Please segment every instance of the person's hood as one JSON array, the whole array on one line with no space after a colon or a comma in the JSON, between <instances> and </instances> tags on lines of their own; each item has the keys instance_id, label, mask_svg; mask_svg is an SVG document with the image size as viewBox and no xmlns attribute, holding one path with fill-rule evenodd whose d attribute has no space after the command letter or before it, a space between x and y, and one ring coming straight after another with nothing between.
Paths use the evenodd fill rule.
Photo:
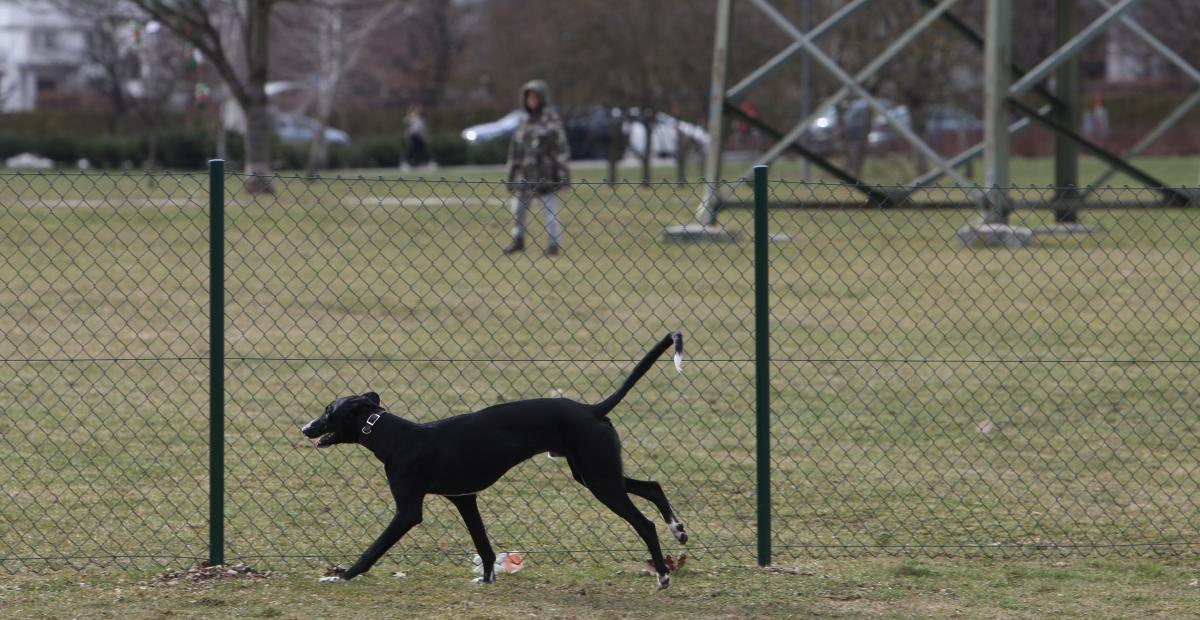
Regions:
<instances>
[{"instance_id":1,"label":"person's hood","mask_svg":"<svg viewBox=\"0 0 1200 620\"><path fill-rule=\"evenodd\" d=\"M525 98L527 92L532 91L538 94L541 102L541 110L549 109L551 102L548 84L544 80L536 79L528 82L522 86L519 95L519 103L520 109L525 110Z\"/></svg>"}]
</instances>

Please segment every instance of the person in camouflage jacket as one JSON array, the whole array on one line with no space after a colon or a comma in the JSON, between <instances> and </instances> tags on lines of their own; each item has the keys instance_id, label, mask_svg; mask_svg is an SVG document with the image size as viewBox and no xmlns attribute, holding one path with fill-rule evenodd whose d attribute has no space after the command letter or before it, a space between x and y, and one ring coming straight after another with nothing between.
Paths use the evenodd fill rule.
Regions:
<instances>
[{"instance_id":1,"label":"person in camouflage jacket","mask_svg":"<svg viewBox=\"0 0 1200 620\"><path fill-rule=\"evenodd\" d=\"M551 107L548 86L543 80L532 80L521 88L521 104L525 113L523 119L513 135L507 163L507 186L512 193L513 241L504 250L505 255L524 250L525 217L533 199L537 198L541 204L549 239L544 255L553 256L559 254L562 229L557 217L555 192L569 185L569 148L563 123L555 110Z\"/></svg>"}]
</instances>

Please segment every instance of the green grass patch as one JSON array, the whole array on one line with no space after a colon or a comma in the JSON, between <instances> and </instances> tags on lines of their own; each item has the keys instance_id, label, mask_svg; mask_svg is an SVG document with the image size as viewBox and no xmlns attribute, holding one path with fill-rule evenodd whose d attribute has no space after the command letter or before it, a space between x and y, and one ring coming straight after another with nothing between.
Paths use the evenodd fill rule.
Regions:
<instances>
[{"instance_id":1,"label":"green grass patch","mask_svg":"<svg viewBox=\"0 0 1200 620\"><path fill-rule=\"evenodd\" d=\"M917 564L892 558L868 558L853 560L812 560L764 569L689 563L666 591L655 591L653 579L629 564L598 567L532 564L522 573L502 576L496 584L481 587L470 584L467 566L420 566L401 578L371 573L346 584L317 584L316 573L275 574L265 579L166 584L153 574L128 573L118 577L88 572L66 576L18 574L9 578L0 590L0 603L8 616L26 618L95 617L151 618L174 617L206 618L245 617L269 618L358 617L597 618L631 617L698 618L756 617L775 618L821 617L872 618L1038 618L1052 615L1065 618L1186 617L1200 614L1200 602L1194 582L1196 567L1177 562L1156 562L1160 575L1149 579L1135 566L1116 563L1100 566L1087 562L1008 561L997 563L967 559L922 561L917 576L905 568Z\"/></svg>"},{"instance_id":2,"label":"green grass patch","mask_svg":"<svg viewBox=\"0 0 1200 620\"><path fill-rule=\"evenodd\" d=\"M737 243L675 246L659 240L663 227L690 222L705 188L696 184L579 184L562 197L565 255L551 261L536 251L545 236L534 208L529 254L501 256L510 225L504 188L491 180L446 183L403 179L279 179L274 196L245 196L229 178L226 266L226 554L266 568L312 567L353 558L381 529L393 510L378 462L354 447L317 453L297 430L336 396L373 389L399 415L425 422L505 400L554 394L594 402L611 392L649 345L673 328L685 332L687 372L680 378L664 361L611 416L623 439L627 474L661 481L693 537L688 553L703 562L750 563L755 543L752 226L749 211L723 211L720 224L743 234ZM1083 216L1106 233L1087 237L1044 237L1030 250L962 249L952 231L975 217L972 211L773 211L768 228L789 238L771 247L773 535L780 562L812 556L899 552L1067 557L1076 552L1195 554L1200 442L1195 412L1200 354L1200 211L1087 209ZM17 567L69 564L173 565L207 555L208 459L208 226L205 176L8 175L0 176L0 449L0 558ZM497 550L521 549L546 562L631 562L646 554L634 532L573 482L563 463L539 457L519 466L480 499ZM423 522L386 558L381 569L422 560L458 562L472 551L450 503L430 497ZM1045 211L1020 211L1013 221L1034 226L1049 221ZM786 182L771 189L791 198L820 190Z\"/></svg>"}]
</instances>

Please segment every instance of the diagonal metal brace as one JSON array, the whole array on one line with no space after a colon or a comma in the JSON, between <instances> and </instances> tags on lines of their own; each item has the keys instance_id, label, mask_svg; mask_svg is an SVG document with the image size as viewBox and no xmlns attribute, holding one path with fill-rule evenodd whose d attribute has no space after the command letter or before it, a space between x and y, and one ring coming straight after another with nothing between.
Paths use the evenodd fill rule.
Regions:
<instances>
[{"instance_id":1,"label":"diagonal metal brace","mask_svg":"<svg viewBox=\"0 0 1200 620\"><path fill-rule=\"evenodd\" d=\"M1009 107L1043 125L1089 151L1103 161L1142 182L1146 187L1158 191L1170 205L1179 206L1189 204L1193 198L1187 193L1167 186L1164 182L1134 166L1115 154L1088 140L1074 130L1043 114L1012 97L1007 97L1006 102Z\"/></svg>"},{"instance_id":2,"label":"diagonal metal brace","mask_svg":"<svg viewBox=\"0 0 1200 620\"><path fill-rule=\"evenodd\" d=\"M1176 190L1164 189L1165 184L1144 171L1087 139L1080 134L1010 96L1006 101L1010 107L1039 123L1061 134L1112 166L1141 181L1149 187L1161 191L1171 204L1185 204L1190 201L1189 195ZM969 25L948 11L941 15L954 29L978 47L982 49L984 42L982 36ZM1040 84L1033 84L1031 90L1046 100L1057 106L1062 106L1063 102ZM1011 67L1014 77L1021 79L1027 73L1014 63ZM936 7L936 0L920 0L928 5Z\"/></svg>"},{"instance_id":3,"label":"diagonal metal brace","mask_svg":"<svg viewBox=\"0 0 1200 620\"><path fill-rule=\"evenodd\" d=\"M878 206L898 206L905 201L905 198L890 193L881 188L869 185L862 180L837 166L826 158L804 146L797 139L787 145L789 149L804 157L842 182L865 194L872 204ZM750 116L732 103L725 102L725 113L736 116L759 131L776 139L781 139L783 135L759 119Z\"/></svg>"}]
</instances>

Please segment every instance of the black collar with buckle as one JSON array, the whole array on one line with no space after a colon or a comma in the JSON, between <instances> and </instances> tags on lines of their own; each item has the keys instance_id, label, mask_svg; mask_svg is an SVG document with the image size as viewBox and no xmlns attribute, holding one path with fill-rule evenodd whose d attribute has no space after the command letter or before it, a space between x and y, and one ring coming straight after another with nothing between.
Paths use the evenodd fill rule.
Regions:
<instances>
[{"instance_id":1,"label":"black collar with buckle","mask_svg":"<svg viewBox=\"0 0 1200 620\"><path fill-rule=\"evenodd\" d=\"M370 435L373 431L375 425L381 417L381 412L371 413L366 421L366 425L361 429L362 435Z\"/></svg>"}]
</instances>

